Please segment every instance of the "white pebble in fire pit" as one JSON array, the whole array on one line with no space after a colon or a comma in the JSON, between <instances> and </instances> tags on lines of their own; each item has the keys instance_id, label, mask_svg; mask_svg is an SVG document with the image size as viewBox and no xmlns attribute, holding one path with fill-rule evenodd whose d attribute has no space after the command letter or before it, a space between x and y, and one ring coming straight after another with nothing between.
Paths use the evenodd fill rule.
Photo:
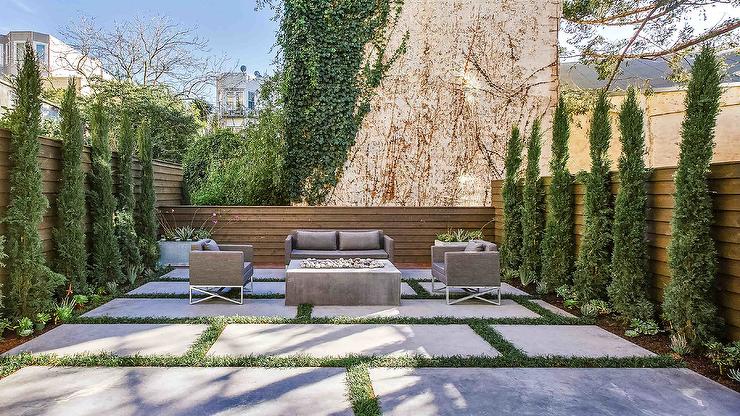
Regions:
<instances>
[{"instance_id":1,"label":"white pebble in fire pit","mask_svg":"<svg viewBox=\"0 0 740 416\"><path fill-rule=\"evenodd\" d=\"M310 258L300 262L300 268L319 269L368 269L383 268L384 264L380 261L372 259L354 258L324 259L318 259Z\"/></svg>"}]
</instances>

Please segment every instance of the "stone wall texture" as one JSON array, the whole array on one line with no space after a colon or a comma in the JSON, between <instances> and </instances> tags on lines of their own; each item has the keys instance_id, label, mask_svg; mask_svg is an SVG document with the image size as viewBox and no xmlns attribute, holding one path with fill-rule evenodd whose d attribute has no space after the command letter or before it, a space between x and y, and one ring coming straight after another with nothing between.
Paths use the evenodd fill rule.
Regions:
<instances>
[{"instance_id":1,"label":"stone wall texture","mask_svg":"<svg viewBox=\"0 0 740 416\"><path fill-rule=\"evenodd\" d=\"M491 205L491 180L502 178L505 144L512 125L517 124L526 132L535 118L542 117L546 138L549 134L551 114L557 100L557 47L559 2L555 0L530 1L514 0L406 0L392 35L388 50L395 50L406 32L409 36L407 51L392 67L379 88L345 165L343 174L329 201L329 205L470 206Z\"/></svg>"}]
</instances>

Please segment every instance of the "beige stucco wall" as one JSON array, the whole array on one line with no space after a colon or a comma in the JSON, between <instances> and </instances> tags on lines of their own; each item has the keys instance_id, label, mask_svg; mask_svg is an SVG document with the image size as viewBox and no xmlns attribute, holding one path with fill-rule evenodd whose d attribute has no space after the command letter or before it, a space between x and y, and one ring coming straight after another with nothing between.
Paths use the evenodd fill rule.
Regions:
<instances>
[{"instance_id":1,"label":"beige stucco wall","mask_svg":"<svg viewBox=\"0 0 740 416\"><path fill-rule=\"evenodd\" d=\"M645 116L646 162L650 167L675 166L678 161L681 123L684 117L685 100L685 90L670 90L668 91L658 91L648 96L640 95L640 104L644 110ZM721 99L721 107L715 132L715 146L713 154L713 162L740 161L740 85L726 86ZM588 138L590 114L575 116L571 128L569 169L573 172L589 169L590 164ZM617 170L617 162L621 149L619 138L618 110L624 99L624 95L613 95L610 99L612 106L612 123L613 137L609 151L613 170Z\"/></svg>"},{"instance_id":2,"label":"beige stucco wall","mask_svg":"<svg viewBox=\"0 0 740 416\"><path fill-rule=\"evenodd\" d=\"M535 1L509 0L488 1L472 0L406 0L388 50L398 45L405 32L410 32L407 52L394 65L378 90L358 135L342 176L329 201L330 205L406 205L411 206L438 205L488 205L491 199L490 182L502 176L505 143L513 123L527 129L536 117L543 117L549 133L551 110L556 101L557 81L557 37L559 4L557 0Z\"/></svg>"}]
</instances>

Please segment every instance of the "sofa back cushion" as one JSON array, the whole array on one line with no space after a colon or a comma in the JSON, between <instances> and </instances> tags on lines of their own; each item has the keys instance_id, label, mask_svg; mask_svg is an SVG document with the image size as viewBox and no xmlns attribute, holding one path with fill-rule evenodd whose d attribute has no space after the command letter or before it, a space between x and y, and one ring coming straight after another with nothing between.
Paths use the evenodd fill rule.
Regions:
<instances>
[{"instance_id":1,"label":"sofa back cushion","mask_svg":"<svg viewBox=\"0 0 740 416\"><path fill-rule=\"evenodd\" d=\"M374 250L381 249L381 235L379 230L372 230L370 231L339 231L339 249L343 251L360 250Z\"/></svg>"},{"instance_id":2,"label":"sofa back cushion","mask_svg":"<svg viewBox=\"0 0 740 416\"><path fill-rule=\"evenodd\" d=\"M311 231L297 230L295 236L295 248L301 250L337 250L336 231Z\"/></svg>"},{"instance_id":3,"label":"sofa back cushion","mask_svg":"<svg viewBox=\"0 0 740 416\"><path fill-rule=\"evenodd\" d=\"M482 252L486 251L486 246L485 242L478 240L472 240L467 243L467 244L464 250L466 252Z\"/></svg>"},{"instance_id":4,"label":"sofa back cushion","mask_svg":"<svg viewBox=\"0 0 740 416\"><path fill-rule=\"evenodd\" d=\"M202 241L202 249L205 251L220 251L219 247L215 241L211 239L207 239Z\"/></svg>"}]
</instances>

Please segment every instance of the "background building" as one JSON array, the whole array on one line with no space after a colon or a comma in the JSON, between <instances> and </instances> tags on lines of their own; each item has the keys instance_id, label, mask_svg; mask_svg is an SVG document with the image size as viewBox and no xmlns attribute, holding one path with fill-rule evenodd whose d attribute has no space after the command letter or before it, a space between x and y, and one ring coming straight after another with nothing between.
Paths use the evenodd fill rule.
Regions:
<instances>
[{"instance_id":1,"label":"background building","mask_svg":"<svg viewBox=\"0 0 740 416\"><path fill-rule=\"evenodd\" d=\"M238 130L244 127L248 121L248 115L258 109L258 96L259 88L262 82L262 77L258 71L252 75L246 73L246 67L242 66L241 72L229 72L221 74L216 81L216 115L219 127Z\"/></svg>"}]
</instances>

